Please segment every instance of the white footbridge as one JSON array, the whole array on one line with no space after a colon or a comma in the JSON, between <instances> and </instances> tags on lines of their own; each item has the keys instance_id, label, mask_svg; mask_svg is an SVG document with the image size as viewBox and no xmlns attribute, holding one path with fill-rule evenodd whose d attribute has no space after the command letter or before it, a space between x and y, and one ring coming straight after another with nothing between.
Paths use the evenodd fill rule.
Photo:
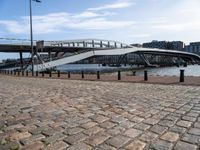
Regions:
<instances>
[{"instance_id":1,"label":"white footbridge","mask_svg":"<svg viewBox=\"0 0 200 150\"><path fill-rule=\"evenodd\" d=\"M96 56L100 56L125 55L131 53L142 54L140 55L147 54L167 55L169 56L176 57L185 58L193 60L200 62L200 56L196 54L182 51L168 50L162 49L146 48L138 47L134 47L130 45L115 41L106 40L94 39L82 39L80 40L57 41L44 41L44 47L41 49L37 49L35 42L34 43L34 48L35 52L34 54L38 56L37 53L53 53L51 52L58 53L62 52L65 53L69 53L72 55L65 55L55 60L42 61L38 64L34 64L34 70L42 71L48 69L58 66L66 64L72 63L92 57ZM22 43L16 42L12 42L12 44L8 43L4 43L0 42L0 52L14 52L27 53L31 53L30 41L26 41ZM144 60L148 65L148 61Z\"/></svg>"}]
</instances>

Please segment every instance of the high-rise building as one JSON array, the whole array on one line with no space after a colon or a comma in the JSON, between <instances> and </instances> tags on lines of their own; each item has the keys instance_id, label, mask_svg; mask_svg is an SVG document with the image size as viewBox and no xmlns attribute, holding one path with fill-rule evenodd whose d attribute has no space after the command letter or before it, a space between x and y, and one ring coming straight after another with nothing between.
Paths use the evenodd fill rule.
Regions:
<instances>
[{"instance_id":1,"label":"high-rise building","mask_svg":"<svg viewBox=\"0 0 200 150\"><path fill-rule=\"evenodd\" d=\"M186 51L188 52L195 53L200 55L200 42L191 42L193 43L189 43L191 44L186 46Z\"/></svg>"},{"instance_id":2,"label":"high-rise building","mask_svg":"<svg viewBox=\"0 0 200 150\"><path fill-rule=\"evenodd\" d=\"M173 42L165 41L158 41L154 40L154 41L147 43L143 43L143 47L148 48L156 48L163 49L176 50L183 51L185 46L185 44L181 41L171 41Z\"/></svg>"}]
</instances>

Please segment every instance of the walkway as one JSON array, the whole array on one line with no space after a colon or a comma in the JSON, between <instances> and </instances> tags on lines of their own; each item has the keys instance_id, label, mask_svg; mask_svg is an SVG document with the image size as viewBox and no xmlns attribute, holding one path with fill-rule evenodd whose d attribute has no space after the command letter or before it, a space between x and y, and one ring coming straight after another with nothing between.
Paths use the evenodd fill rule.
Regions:
<instances>
[{"instance_id":1,"label":"walkway","mask_svg":"<svg viewBox=\"0 0 200 150\"><path fill-rule=\"evenodd\" d=\"M194 150L200 148L200 87L196 86L162 85L133 83L111 82L97 82L72 80L32 78L12 77L0 75L0 149L25 149L31 150L44 149L53 150L70 149L68 150L111 149L159 149Z\"/></svg>"}]
</instances>

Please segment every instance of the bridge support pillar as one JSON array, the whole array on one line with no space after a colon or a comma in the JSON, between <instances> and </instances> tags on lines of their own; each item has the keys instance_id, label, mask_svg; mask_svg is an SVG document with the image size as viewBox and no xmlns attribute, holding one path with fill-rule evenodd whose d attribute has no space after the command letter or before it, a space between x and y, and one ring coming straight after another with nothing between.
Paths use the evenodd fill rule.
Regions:
<instances>
[{"instance_id":1,"label":"bridge support pillar","mask_svg":"<svg viewBox=\"0 0 200 150\"><path fill-rule=\"evenodd\" d=\"M51 51L48 52L49 60L50 62L52 59L51 55Z\"/></svg>"}]
</instances>

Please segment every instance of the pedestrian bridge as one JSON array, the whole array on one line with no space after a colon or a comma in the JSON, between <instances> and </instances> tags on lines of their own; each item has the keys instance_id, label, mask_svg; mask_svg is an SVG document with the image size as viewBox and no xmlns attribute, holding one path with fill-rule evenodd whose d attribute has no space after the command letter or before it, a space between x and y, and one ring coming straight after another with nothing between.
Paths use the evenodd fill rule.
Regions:
<instances>
[{"instance_id":1,"label":"pedestrian bridge","mask_svg":"<svg viewBox=\"0 0 200 150\"><path fill-rule=\"evenodd\" d=\"M142 48L135 47L131 47L131 48L110 49L100 50L93 50L85 52L71 56L48 62L42 64L34 65L34 69L37 70L45 70L45 69L54 67L59 66L65 64L67 64L82 60L87 58L95 56L99 56L110 55L110 56L115 55L125 55L130 53L145 54L153 54L166 55L177 56L194 59L200 61L200 57L198 55L190 53L177 51L171 50L154 49ZM149 65L151 65L147 63L149 62L145 62Z\"/></svg>"},{"instance_id":2,"label":"pedestrian bridge","mask_svg":"<svg viewBox=\"0 0 200 150\"><path fill-rule=\"evenodd\" d=\"M58 57L55 59L50 59L47 61L42 61L41 59L40 63L34 65L34 70L42 71L48 69L58 66L66 64L72 63L92 57L97 56L110 56L115 55L113 56L119 55L117 56L126 55L131 53L135 53L141 56L141 57L147 65L151 65L147 59L144 55L145 54L165 55L175 57L182 58L188 60L199 62L200 62L200 56L195 54L181 51L169 50L162 49L146 48L130 46L130 45L115 41L104 40L94 39L82 39L80 40L55 41L44 41L44 47L40 49L37 48L36 43L35 41L34 44L34 55L39 58L39 53L47 53L47 51L50 55L52 53L57 54L61 52L64 53L70 53L70 55L63 55L62 57ZM4 43L0 42L0 52L14 52L27 53L31 53L31 50L30 41L25 41L19 42L15 41L17 42L8 43Z\"/></svg>"}]
</instances>

